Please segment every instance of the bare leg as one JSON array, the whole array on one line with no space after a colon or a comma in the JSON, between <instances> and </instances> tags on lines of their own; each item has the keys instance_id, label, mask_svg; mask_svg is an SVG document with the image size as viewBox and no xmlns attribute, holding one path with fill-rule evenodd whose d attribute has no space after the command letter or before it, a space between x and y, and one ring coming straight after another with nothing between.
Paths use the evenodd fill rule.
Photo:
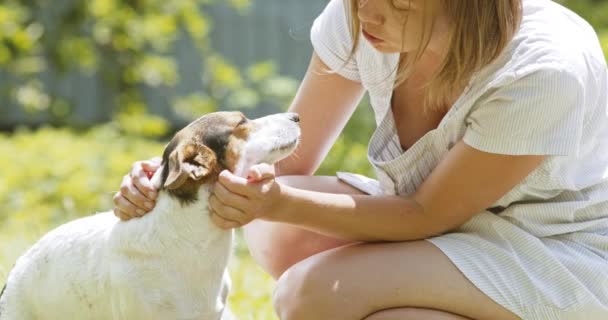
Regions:
<instances>
[{"instance_id":1,"label":"bare leg","mask_svg":"<svg viewBox=\"0 0 608 320\"><path fill-rule=\"evenodd\" d=\"M258 264L276 279L286 270L294 264L310 256L323 251L352 243L353 242L334 238L306 230L293 225L255 220L244 227L244 235L251 254ZM333 193L354 194L362 194L356 189L341 182L336 177L302 176L282 176L277 178L281 183L302 189Z\"/></svg>"},{"instance_id":2,"label":"bare leg","mask_svg":"<svg viewBox=\"0 0 608 320\"><path fill-rule=\"evenodd\" d=\"M390 309L377 312L361 320L471 320L471 319L450 313L431 309L411 308L396 308L394 309Z\"/></svg>"},{"instance_id":3,"label":"bare leg","mask_svg":"<svg viewBox=\"0 0 608 320\"><path fill-rule=\"evenodd\" d=\"M329 319L360 320L381 311L394 308L417 308L437 310L474 319L515 320L519 317L495 302L474 286L438 248L426 241L413 241L393 243L357 244L333 249L317 254L302 261L287 270L279 279L274 297L275 308L281 320Z\"/></svg>"}]
</instances>

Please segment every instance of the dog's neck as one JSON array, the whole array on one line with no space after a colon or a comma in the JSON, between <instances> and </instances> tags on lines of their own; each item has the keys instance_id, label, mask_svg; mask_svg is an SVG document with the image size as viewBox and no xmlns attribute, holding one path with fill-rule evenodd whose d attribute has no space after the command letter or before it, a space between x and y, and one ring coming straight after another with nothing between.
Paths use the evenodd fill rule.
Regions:
<instances>
[{"instance_id":1,"label":"dog's neck","mask_svg":"<svg viewBox=\"0 0 608 320\"><path fill-rule=\"evenodd\" d=\"M110 238L110 247L109 251L138 266L137 270L148 270L160 268L149 272L158 274L157 279L150 279L151 283L162 286L169 296L182 297L181 304L188 305L196 305L212 314L202 314L196 319L216 319L224 303L224 297L220 294L222 290L223 278L230 254L233 241L233 232L219 228L209 218L208 198L211 191L211 184L203 184L197 191L197 200L184 203L166 190L160 189L155 208L142 217L116 223L111 232ZM151 182L159 186L161 170L157 171ZM146 266L147 261L163 262L159 265L153 264ZM195 319L189 315L181 319ZM175 279L187 280L181 284ZM142 276L132 275L141 280ZM192 299L187 301L182 299Z\"/></svg>"},{"instance_id":2,"label":"dog's neck","mask_svg":"<svg viewBox=\"0 0 608 320\"><path fill-rule=\"evenodd\" d=\"M209 183L201 185L196 194L196 200L184 202L167 190L160 188L162 170L157 170L151 180L155 188L160 191L154 209L141 218L123 222L120 233L125 235L124 239L131 242L125 245L137 251L155 251L173 245L174 241L193 244L197 246L206 246L220 238L230 237L230 232L219 228L213 224L209 216L208 199L212 187Z\"/></svg>"},{"instance_id":3,"label":"dog's neck","mask_svg":"<svg viewBox=\"0 0 608 320\"><path fill-rule=\"evenodd\" d=\"M169 172L169 168L166 162L163 162L160 168L155 173L151 179L151 183L153 184L155 190L160 190L159 194L164 191L173 197L185 206L186 206L200 200L199 193L200 189L210 186L216 181L220 171L219 167L212 171L206 176L200 180L196 181L187 178L179 187L172 189L168 189L165 185Z\"/></svg>"}]
</instances>

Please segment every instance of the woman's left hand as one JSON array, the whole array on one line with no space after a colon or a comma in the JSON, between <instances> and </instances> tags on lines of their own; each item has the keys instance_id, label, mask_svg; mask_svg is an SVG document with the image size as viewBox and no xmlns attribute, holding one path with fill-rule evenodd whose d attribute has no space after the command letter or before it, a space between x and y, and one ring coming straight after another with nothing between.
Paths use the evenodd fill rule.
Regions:
<instances>
[{"instance_id":1,"label":"woman's left hand","mask_svg":"<svg viewBox=\"0 0 608 320\"><path fill-rule=\"evenodd\" d=\"M209 201L210 212L212 221L219 227L224 229L228 229L240 227L258 218L265 219L281 211L284 202L284 198L281 192L281 187L275 179L274 167L268 164L259 164L251 167L246 178L236 176L227 170L221 172L218 180L215 184L211 195Z\"/></svg>"}]
</instances>

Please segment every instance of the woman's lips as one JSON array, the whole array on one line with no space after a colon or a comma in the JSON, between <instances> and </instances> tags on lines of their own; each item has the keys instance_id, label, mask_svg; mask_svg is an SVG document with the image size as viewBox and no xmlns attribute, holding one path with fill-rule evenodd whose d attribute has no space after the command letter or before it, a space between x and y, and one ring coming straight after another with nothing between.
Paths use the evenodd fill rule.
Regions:
<instances>
[{"instance_id":1,"label":"woman's lips","mask_svg":"<svg viewBox=\"0 0 608 320\"><path fill-rule=\"evenodd\" d=\"M367 40L373 44L377 44L383 42L383 40L372 35L366 31L364 30L362 30L362 33Z\"/></svg>"}]
</instances>

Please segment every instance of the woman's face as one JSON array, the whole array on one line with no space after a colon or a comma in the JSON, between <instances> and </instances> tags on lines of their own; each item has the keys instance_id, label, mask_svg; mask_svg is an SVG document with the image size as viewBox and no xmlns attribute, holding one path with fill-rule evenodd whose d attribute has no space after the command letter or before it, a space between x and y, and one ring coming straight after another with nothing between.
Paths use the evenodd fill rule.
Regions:
<instances>
[{"instance_id":1,"label":"woman's face","mask_svg":"<svg viewBox=\"0 0 608 320\"><path fill-rule=\"evenodd\" d=\"M418 48L422 40L424 29L423 21L425 13L424 2L430 0L358 0L358 17L360 21L362 30L362 35L378 50L385 53L412 52ZM436 48L441 42L442 36L446 34L445 30L447 25L443 14L438 14L435 18L435 25L428 48L436 50L441 48Z\"/></svg>"}]
</instances>

